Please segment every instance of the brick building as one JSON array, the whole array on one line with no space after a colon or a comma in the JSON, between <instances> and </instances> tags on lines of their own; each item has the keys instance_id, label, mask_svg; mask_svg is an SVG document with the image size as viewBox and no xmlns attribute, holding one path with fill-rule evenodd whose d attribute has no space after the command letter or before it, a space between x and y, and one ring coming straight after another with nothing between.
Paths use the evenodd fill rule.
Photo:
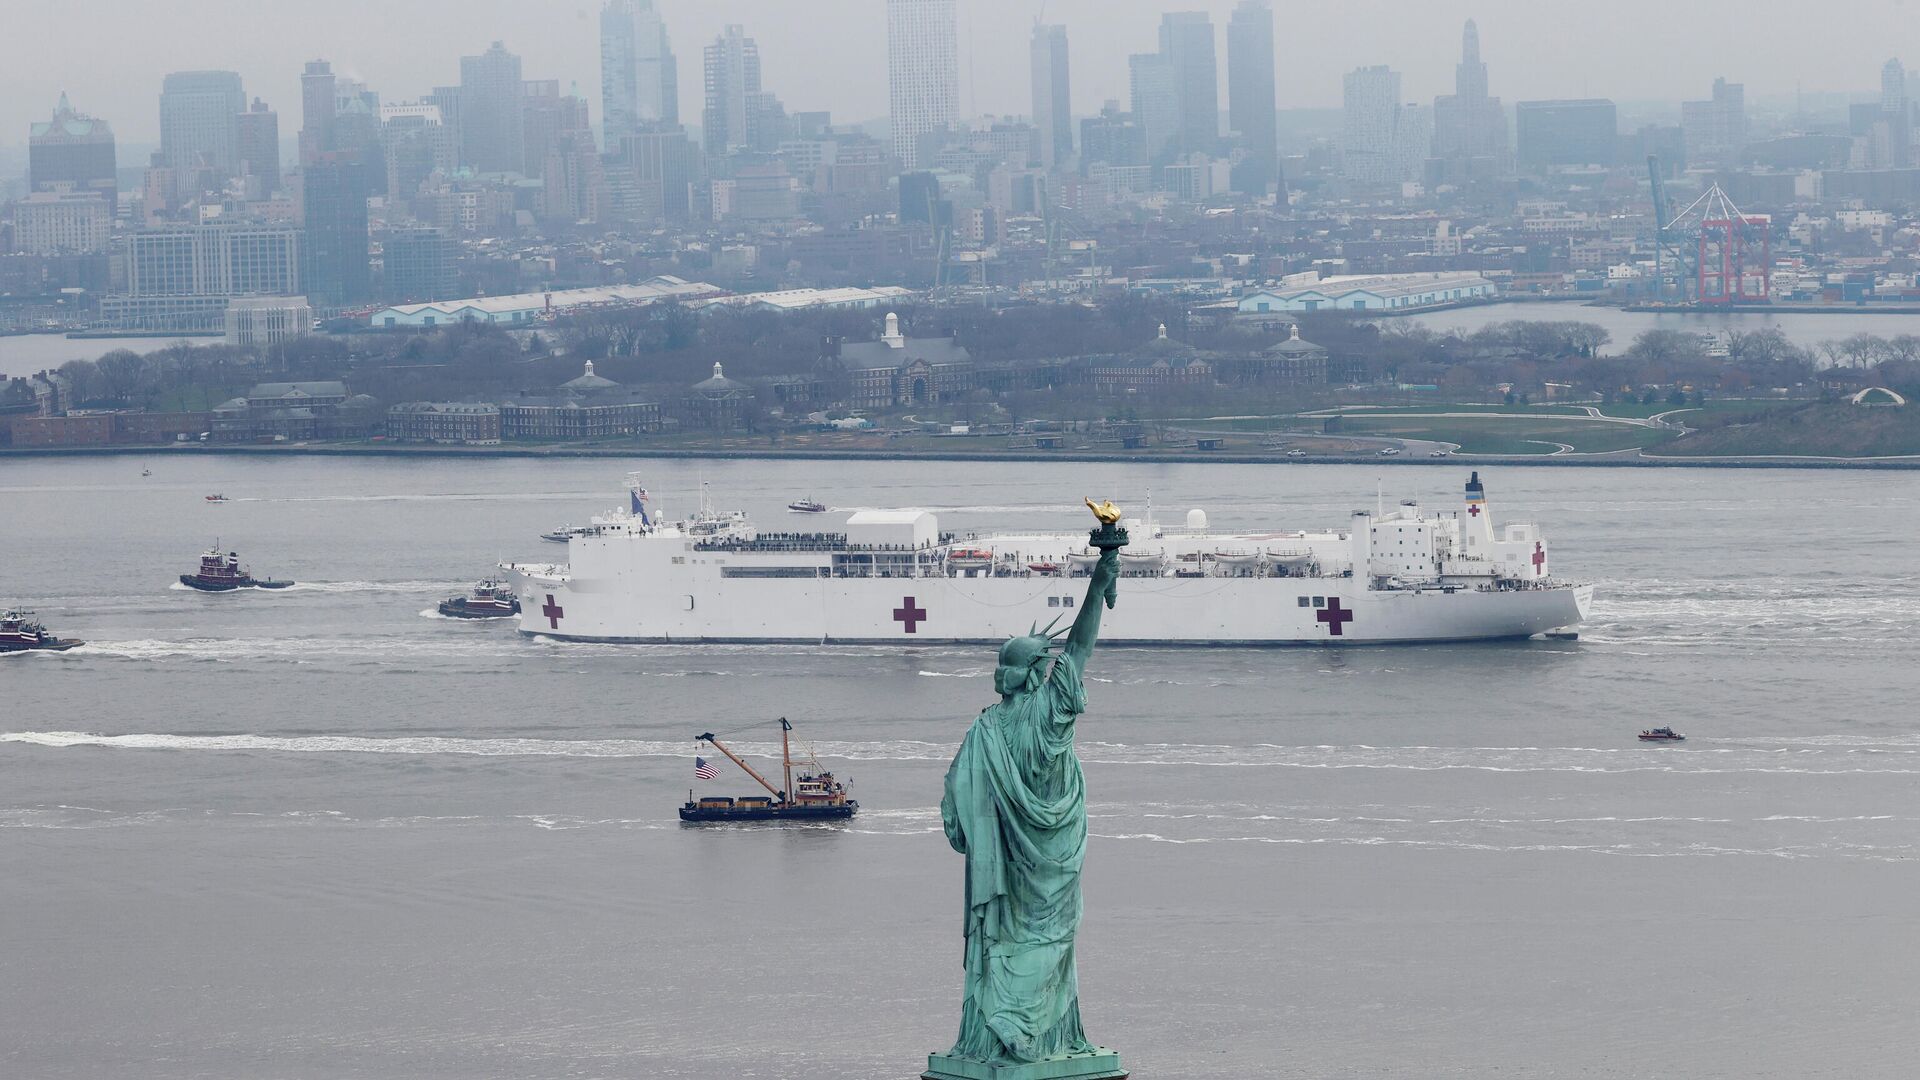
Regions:
<instances>
[{"instance_id":1,"label":"brick building","mask_svg":"<svg viewBox=\"0 0 1920 1080\"><path fill-rule=\"evenodd\" d=\"M466 402L411 402L390 407L386 416L386 435L390 440L444 444L479 445L498 445L502 437L502 407L493 404Z\"/></svg>"}]
</instances>

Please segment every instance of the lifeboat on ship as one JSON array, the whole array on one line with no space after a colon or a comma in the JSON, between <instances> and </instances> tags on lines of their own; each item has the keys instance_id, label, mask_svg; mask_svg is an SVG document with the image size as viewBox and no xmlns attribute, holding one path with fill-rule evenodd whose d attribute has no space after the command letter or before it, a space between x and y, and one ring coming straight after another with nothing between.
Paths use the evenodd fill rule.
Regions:
<instances>
[{"instance_id":1,"label":"lifeboat on ship","mask_svg":"<svg viewBox=\"0 0 1920 1080\"><path fill-rule=\"evenodd\" d=\"M949 565L961 569L980 569L990 567L994 560L994 554L990 549L978 548L956 548L949 554L947 561Z\"/></svg>"},{"instance_id":2,"label":"lifeboat on ship","mask_svg":"<svg viewBox=\"0 0 1920 1080\"><path fill-rule=\"evenodd\" d=\"M1035 573L1048 575L1057 574L1062 568L1061 563L1050 561L1034 561L1027 564L1028 569Z\"/></svg>"},{"instance_id":3,"label":"lifeboat on ship","mask_svg":"<svg viewBox=\"0 0 1920 1080\"><path fill-rule=\"evenodd\" d=\"M1090 569L1098 563L1101 557L1101 551L1089 548L1078 551L1069 551L1067 557L1069 566L1077 570L1085 570Z\"/></svg>"},{"instance_id":4,"label":"lifeboat on ship","mask_svg":"<svg viewBox=\"0 0 1920 1080\"><path fill-rule=\"evenodd\" d=\"M1261 554L1258 550L1242 549L1223 549L1213 551L1213 558L1221 564L1229 566L1252 566L1260 560Z\"/></svg>"},{"instance_id":5,"label":"lifeboat on ship","mask_svg":"<svg viewBox=\"0 0 1920 1080\"><path fill-rule=\"evenodd\" d=\"M1163 569L1168 562L1167 554L1164 549L1147 549L1136 551L1122 549L1119 556L1123 568L1138 571Z\"/></svg>"},{"instance_id":6,"label":"lifeboat on ship","mask_svg":"<svg viewBox=\"0 0 1920 1080\"><path fill-rule=\"evenodd\" d=\"M1274 565L1290 570L1302 569L1316 560L1314 554L1310 549L1303 547L1268 548L1264 553L1267 560Z\"/></svg>"}]
</instances>

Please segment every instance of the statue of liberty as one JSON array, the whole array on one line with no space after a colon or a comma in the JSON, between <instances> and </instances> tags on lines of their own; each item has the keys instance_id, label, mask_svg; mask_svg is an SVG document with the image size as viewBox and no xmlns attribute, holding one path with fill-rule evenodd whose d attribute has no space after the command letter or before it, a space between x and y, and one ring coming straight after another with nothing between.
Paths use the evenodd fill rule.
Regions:
<instances>
[{"instance_id":1,"label":"statue of liberty","mask_svg":"<svg viewBox=\"0 0 1920 1080\"><path fill-rule=\"evenodd\" d=\"M1047 1061L1047 1077L1124 1078L1116 1052L1090 1044L1081 1026L1074 948L1081 915L1080 875L1088 836L1082 769L1073 747L1074 723L1086 706L1082 676L1098 635L1102 610L1115 604L1119 549L1128 542L1111 501L1098 507L1087 501L1102 525L1089 539L1101 552L1077 615L1061 643L1050 626L1007 641L999 651L994 685L1001 699L977 715L946 775L940 816L951 847L965 856L964 987L959 1037L948 1054L930 1056L928 1080L987 1076L1012 1080L1035 1072L1032 1063ZM1060 1071L1062 1057L1081 1067Z\"/></svg>"}]
</instances>

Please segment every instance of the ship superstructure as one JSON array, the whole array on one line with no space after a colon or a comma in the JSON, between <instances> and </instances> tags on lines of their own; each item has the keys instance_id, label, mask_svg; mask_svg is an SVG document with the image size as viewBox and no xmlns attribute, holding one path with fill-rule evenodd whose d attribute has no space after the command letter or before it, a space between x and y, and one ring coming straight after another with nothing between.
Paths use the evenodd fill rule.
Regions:
<instances>
[{"instance_id":1,"label":"ship superstructure","mask_svg":"<svg viewBox=\"0 0 1920 1080\"><path fill-rule=\"evenodd\" d=\"M935 514L917 509L853 512L842 531L761 532L743 512L716 513L704 493L700 510L680 520L659 520L637 488L629 508L594 518L591 532L571 538L568 564L502 566L522 605L521 630L558 639L604 642L996 643L1037 617L1043 621L1077 604L1078 583L1098 558L1083 533L1008 533L963 536L941 530ZM1213 645L1341 644L1517 638L1567 629L1585 620L1593 587L1552 576L1546 539L1533 523L1494 525L1484 487L1474 472L1458 509L1429 514L1411 499L1392 509L1355 510L1344 528L1317 532L1211 530L1202 511L1190 511L1180 529L1129 521L1133 543L1122 552L1121 604L1106 616L1102 642Z\"/></svg>"}]
</instances>

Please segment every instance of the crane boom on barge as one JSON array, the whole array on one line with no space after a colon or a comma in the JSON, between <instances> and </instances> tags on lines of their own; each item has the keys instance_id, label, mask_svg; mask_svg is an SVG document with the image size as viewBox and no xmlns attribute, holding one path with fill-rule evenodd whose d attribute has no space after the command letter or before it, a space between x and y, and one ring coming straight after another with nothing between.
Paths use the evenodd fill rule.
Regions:
<instances>
[{"instance_id":1,"label":"crane boom on barge","mask_svg":"<svg viewBox=\"0 0 1920 1080\"><path fill-rule=\"evenodd\" d=\"M678 811L682 822L766 821L771 820L829 820L849 818L857 812L859 803L847 795L846 786L822 767L810 751L802 763L802 772L796 781L790 737L792 724L784 717L777 720L781 727L784 789L776 789L766 778L710 732L699 734L695 741L710 744L764 788L770 796L695 796L690 789L688 800Z\"/></svg>"}]
</instances>

